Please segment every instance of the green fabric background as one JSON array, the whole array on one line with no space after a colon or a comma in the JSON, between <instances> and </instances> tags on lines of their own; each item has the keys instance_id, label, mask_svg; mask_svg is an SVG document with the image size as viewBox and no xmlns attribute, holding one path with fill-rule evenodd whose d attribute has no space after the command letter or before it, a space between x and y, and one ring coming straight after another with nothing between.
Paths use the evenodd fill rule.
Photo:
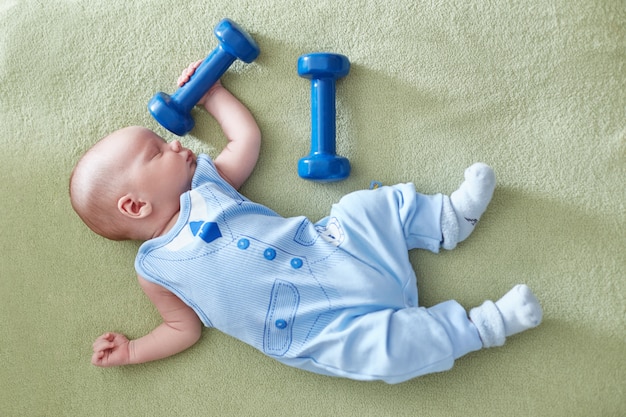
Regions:
<instances>
[{"instance_id":1,"label":"green fabric background","mask_svg":"<svg viewBox=\"0 0 626 417\"><path fill-rule=\"evenodd\" d=\"M0 169L2 181L0 228L0 416L626 416L625 190L626 168L626 3L622 0L397 1L163 0L0 0ZM544 305L545 319L539 328L509 339L505 347L473 353L459 360L453 370L393 386L324 377L285 367L227 336L209 330L192 349L162 362L104 370L89 365L92 339L107 330L123 331L131 337L143 335L159 322L159 317L134 280L133 261L138 244L108 242L90 233L72 212L67 195L68 176L77 158L100 137L120 127L139 123L171 139L148 115L145 104L156 91L174 92L176 78L188 63L206 56L217 44L211 30L223 16L233 18L251 33L263 51L252 65L235 64L222 80L256 115L264 136L260 162L242 192L286 216L304 214L315 220L327 214L330 205L347 192L368 187L371 179L388 183L413 181L421 192L451 192L459 185L465 167L478 160L495 167L499 182L492 203L472 238L453 251L437 255L421 252L410 255L419 277L420 303L427 306L452 298L469 308L501 295L517 282L528 282ZM345 182L317 185L297 178L296 160L308 153L310 130L309 82L296 76L297 56L314 51L341 52L350 58L353 70L337 86L338 152L350 159L354 171ZM225 142L212 117L196 109L197 128L181 141L188 147L215 155Z\"/></svg>"}]
</instances>

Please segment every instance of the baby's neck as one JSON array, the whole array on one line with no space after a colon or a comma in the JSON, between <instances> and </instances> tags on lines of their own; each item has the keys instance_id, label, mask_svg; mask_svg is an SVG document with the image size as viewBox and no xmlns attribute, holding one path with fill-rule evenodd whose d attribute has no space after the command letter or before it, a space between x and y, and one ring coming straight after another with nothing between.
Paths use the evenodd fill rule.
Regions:
<instances>
[{"instance_id":1,"label":"baby's neck","mask_svg":"<svg viewBox=\"0 0 626 417\"><path fill-rule=\"evenodd\" d=\"M163 235L170 231L174 226L177 222L180 214L180 211L176 211L170 220L166 225L161 234L159 235Z\"/></svg>"},{"instance_id":2,"label":"baby's neck","mask_svg":"<svg viewBox=\"0 0 626 417\"><path fill-rule=\"evenodd\" d=\"M178 220L180 213L180 211L176 211L170 219L165 222L163 227L157 229L151 238L154 238L162 236L169 232L174 226Z\"/></svg>"}]
</instances>

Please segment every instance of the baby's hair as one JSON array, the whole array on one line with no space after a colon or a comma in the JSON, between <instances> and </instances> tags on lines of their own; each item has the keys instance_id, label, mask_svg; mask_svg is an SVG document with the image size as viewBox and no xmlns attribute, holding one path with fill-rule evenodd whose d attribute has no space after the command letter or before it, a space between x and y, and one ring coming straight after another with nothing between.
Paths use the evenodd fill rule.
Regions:
<instances>
[{"instance_id":1,"label":"baby's hair","mask_svg":"<svg viewBox=\"0 0 626 417\"><path fill-rule=\"evenodd\" d=\"M119 162L105 153L100 151L100 144L107 138L104 138L85 153L75 166L70 177L69 191L71 204L77 214L92 231L106 238L113 240L124 240L128 239L123 226L123 217L117 209L117 203L120 191L119 186L123 184L124 168Z\"/></svg>"}]
</instances>

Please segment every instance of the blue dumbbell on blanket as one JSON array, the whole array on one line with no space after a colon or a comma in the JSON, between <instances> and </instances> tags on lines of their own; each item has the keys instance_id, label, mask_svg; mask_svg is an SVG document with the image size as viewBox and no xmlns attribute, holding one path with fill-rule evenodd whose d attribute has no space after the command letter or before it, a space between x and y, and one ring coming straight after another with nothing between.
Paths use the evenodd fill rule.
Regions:
<instances>
[{"instance_id":1,"label":"blue dumbbell on blanket","mask_svg":"<svg viewBox=\"0 0 626 417\"><path fill-rule=\"evenodd\" d=\"M306 157L300 159L298 163L298 175L305 179L323 182L337 181L347 178L350 172L350 166L349 159L336 155L336 106L335 102L336 90L336 80L347 75L350 69L350 63L347 57L339 54L323 53L313 53L300 56L298 62L298 75L311 80L311 100L312 118L311 141L311 153Z\"/></svg>"},{"instance_id":2,"label":"blue dumbbell on blanket","mask_svg":"<svg viewBox=\"0 0 626 417\"><path fill-rule=\"evenodd\" d=\"M230 19L222 19L214 29L214 33L220 43L196 70L188 82L171 95L161 92L157 93L149 102L148 107L151 114L161 125L176 135L182 136L191 131L195 124L194 120L191 115L191 110L211 87L238 58L247 63L254 61L260 53L259 47L249 34Z\"/></svg>"}]
</instances>

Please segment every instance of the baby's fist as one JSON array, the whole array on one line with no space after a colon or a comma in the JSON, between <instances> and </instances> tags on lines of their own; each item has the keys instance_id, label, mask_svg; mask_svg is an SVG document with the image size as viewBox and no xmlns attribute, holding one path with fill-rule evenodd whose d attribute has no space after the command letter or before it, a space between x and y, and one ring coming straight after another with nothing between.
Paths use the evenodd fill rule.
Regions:
<instances>
[{"instance_id":1,"label":"baby's fist","mask_svg":"<svg viewBox=\"0 0 626 417\"><path fill-rule=\"evenodd\" d=\"M130 359L129 340L122 334L109 332L104 334L97 338L93 344L92 364L101 367L108 367L128 364Z\"/></svg>"}]
</instances>

